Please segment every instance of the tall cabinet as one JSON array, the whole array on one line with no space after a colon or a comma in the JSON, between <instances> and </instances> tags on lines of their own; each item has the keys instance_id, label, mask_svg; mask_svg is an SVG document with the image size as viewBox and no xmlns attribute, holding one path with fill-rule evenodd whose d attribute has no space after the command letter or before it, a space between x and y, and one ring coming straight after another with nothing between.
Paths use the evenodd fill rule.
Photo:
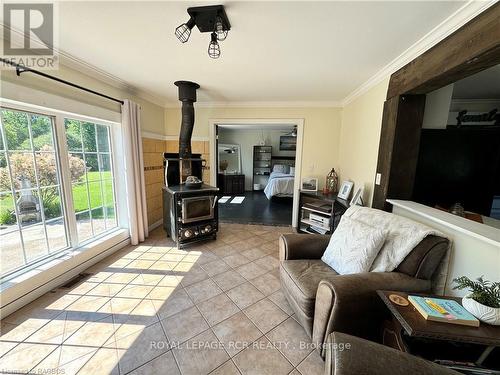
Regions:
<instances>
[{"instance_id":1,"label":"tall cabinet","mask_svg":"<svg viewBox=\"0 0 500 375\"><path fill-rule=\"evenodd\" d=\"M253 178L252 180L253 190L262 190L267 184L272 167L271 163L272 155L272 146L254 146L253 151Z\"/></svg>"}]
</instances>

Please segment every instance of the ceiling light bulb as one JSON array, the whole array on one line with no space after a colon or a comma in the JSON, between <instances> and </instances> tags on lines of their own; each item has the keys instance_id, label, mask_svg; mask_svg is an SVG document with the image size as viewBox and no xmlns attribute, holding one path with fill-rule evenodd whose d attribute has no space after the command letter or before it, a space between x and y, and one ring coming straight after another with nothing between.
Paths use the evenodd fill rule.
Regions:
<instances>
[{"instance_id":1,"label":"ceiling light bulb","mask_svg":"<svg viewBox=\"0 0 500 375\"><path fill-rule=\"evenodd\" d=\"M215 59L219 58L221 53L219 44L218 43L217 39L217 35L214 31L211 35L211 40L208 49L208 53L211 58Z\"/></svg>"},{"instance_id":2,"label":"ceiling light bulb","mask_svg":"<svg viewBox=\"0 0 500 375\"><path fill-rule=\"evenodd\" d=\"M191 31L195 24L194 18L190 18L187 23L185 23L179 26L175 29L175 34L178 39L183 43L187 42L189 39Z\"/></svg>"},{"instance_id":3,"label":"ceiling light bulb","mask_svg":"<svg viewBox=\"0 0 500 375\"><path fill-rule=\"evenodd\" d=\"M225 40L228 34L228 30L224 30L224 26L222 20L223 19L219 16L218 15L216 20L215 27L215 33L217 34L217 38L220 42L221 41Z\"/></svg>"}]
</instances>

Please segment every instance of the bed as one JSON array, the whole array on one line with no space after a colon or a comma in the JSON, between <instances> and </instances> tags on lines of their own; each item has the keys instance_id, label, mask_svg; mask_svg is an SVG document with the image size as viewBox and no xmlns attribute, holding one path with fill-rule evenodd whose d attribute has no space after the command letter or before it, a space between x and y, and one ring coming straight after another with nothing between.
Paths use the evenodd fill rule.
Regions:
<instances>
[{"instance_id":1,"label":"bed","mask_svg":"<svg viewBox=\"0 0 500 375\"><path fill-rule=\"evenodd\" d=\"M273 166L272 171L270 174L268 182L264 190L265 195L269 200L274 197L293 197L295 176L294 175L294 160L273 159Z\"/></svg>"}]
</instances>

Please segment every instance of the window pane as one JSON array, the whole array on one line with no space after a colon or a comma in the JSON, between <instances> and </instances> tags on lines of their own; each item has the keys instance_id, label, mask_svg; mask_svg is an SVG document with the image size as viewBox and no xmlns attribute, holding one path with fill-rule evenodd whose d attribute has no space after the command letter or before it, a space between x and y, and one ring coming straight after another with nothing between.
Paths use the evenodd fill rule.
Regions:
<instances>
[{"instance_id":1,"label":"window pane","mask_svg":"<svg viewBox=\"0 0 500 375\"><path fill-rule=\"evenodd\" d=\"M86 123L82 123L82 129L83 141L84 151L87 152L96 152L97 150L96 139L96 133L95 126L94 124L85 122Z\"/></svg>"},{"instance_id":2,"label":"window pane","mask_svg":"<svg viewBox=\"0 0 500 375\"><path fill-rule=\"evenodd\" d=\"M48 252L45 235L44 225L38 224L23 229L22 231L24 244L27 260L31 261L40 257L48 254Z\"/></svg>"},{"instance_id":3,"label":"window pane","mask_svg":"<svg viewBox=\"0 0 500 375\"><path fill-rule=\"evenodd\" d=\"M98 234L103 232L106 230L106 226L104 216L104 212L103 207L92 210L92 221L94 230L94 234Z\"/></svg>"},{"instance_id":4,"label":"window pane","mask_svg":"<svg viewBox=\"0 0 500 375\"><path fill-rule=\"evenodd\" d=\"M58 169L57 167L56 156L54 152L36 152L35 156L39 185L40 187L58 185L59 183Z\"/></svg>"},{"instance_id":5,"label":"window pane","mask_svg":"<svg viewBox=\"0 0 500 375\"><path fill-rule=\"evenodd\" d=\"M77 226L78 240L80 243L92 237L92 229L90 219L90 214L89 210L84 212L76 214Z\"/></svg>"},{"instance_id":6,"label":"window pane","mask_svg":"<svg viewBox=\"0 0 500 375\"><path fill-rule=\"evenodd\" d=\"M79 212L88 210L89 208L88 196L87 191L87 186L84 182L83 184L75 184L72 186L73 202L75 212Z\"/></svg>"},{"instance_id":7,"label":"window pane","mask_svg":"<svg viewBox=\"0 0 500 375\"><path fill-rule=\"evenodd\" d=\"M7 162L6 153L1 151L0 156L0 192L11 192L12 187L11 184L11 177L7 166Z\"/></svg>"},{"instance_id":8,"label":"window pane","mask_svg":"<svg viewBox=\"0 0 500 375\"><path fill-rule=\"evenodd\" d=\"M50 187L48 188L41 189L42 200L44 209L45 220L48 220L56 218L61 217L63 213L60 192L58 187Z\"/></svg>"},{"instance_id":9,"label":"window pane","mask_svg":"<svg viewBox=\"0 0 500 375\"><path fill-rule=\"evenodd\" d=\"M52 128L52 123L49 117L32 114L31 116L30 114L32 132L34 149L37 151L41 150L44 151L54 151Z\"/></svg>"},{"instance_id":10,"label":"window pane","mask_svg":"<svg viewBox=\"0 0 500 375\"><path fill-rule=\"evenodd\" d=\"M40 200L38 195L38 191L34 189L29 190L23 190L19 192L16 192L16 201L18 216L19 214L18 220L22 226L29 226L38 223L42 222L41 207Z\"/></svg>"},{"instance_id":11,"label":"window pane","mask_svg":"<svg viewBox=\"0 0 500 375\"><path fill-rule=\"evenodd\" d=\"M14 205L14 201L11 193L4 193L0 195L0 233L10 232L18 229Z\"/></svg>"},{"instance_id":12,"label":"window pane","mask_svg":"<svg viewBox=\"0 0 500 375\"><path fill-rule=\"evenodd\" d=\"M3 138L2 132L0 132L0 150L3 150L1 151L5 150L5 148Z\"/></svg>"},{"instance_id":13,"label":"window pane","mask_svg":"<svg viewBox=\"0 0 500 375\"><path fill-rule=\"evenodd\" d=\"M74 154L69 154L69 165L72 183L83 182L85 181L85 174L86 170L85 163L83 158L83 154L78 153Z\"/></svg>"},{"instance_id":14,"label":"window pane","mask_svg":"<svg viewBox=\"0 0 500 375\"><path fill-rule=\"evenodd\" d=\"M29 134L28 118L26 113L9 110L2 110L2 123L7 141L7 146L10 151L21 150L31 151L32 149Z\"/></svg>"},{"instance_id":15,"label":"window pane","mask_svg":"<svg viewBox=\"0 0 500 375\"><path fill-rule=\"evenodd\" d=\"M96 125L97 129L98 150L100 152L109 152L109 136L108 127L100 125Z\"/></svg>"},{"instance_id":16,"label":"window pane","mask_svg":"<svg viewBox=\"0 0 500 375\"><path fill-rule=\"evenodd\" d=\"M94 208L99 207L103 205L101 191L101 184L98 180L98 182L90 182L89 185L90 198L91 204L91 208Z\"/></svg>"},{"instance_id":17,"label":"window pane","mask_svg":"<svg viewBox=\"0 0 500 375\"><path fill-rule=\"evenodd\" d=\"M33 153L10 152L8 156L9 158L12 175L12 179L16 190L25 189L29 189L37 186L36 183L34 162Z\"/></svg>"},{"instance_id":18,"label":"window pane","mask_svg":"<svg viewBox=\"0 0 500 375\"><path fill-rule=\"evenodd\" d=\"M69 151L82 151L83 149L82 141L81 136L81 126L80 121L69 119L65 119L66 138Z\"/></svg>"},{"instance_id":19,"label":"window pane","mask_svg":"<svg viewBox=\"0 0 500 375\"><path fill-rule=\"evenodd\" d=\"M67 247L68 246L66 237L65 233L64 220L65 219L62 218L54 220L49 220L46 224L50 252L52 253Z\"/></svg>"},{"instance_id":20,"label":"window pane","mask_svg":"<svg viewBox=\"0 0 500 375\"><path fill-rule=\"evenodd\" d=\"M23 254L23 250L19 232L19 230L16 230L8 232L0 231L0 241L2 244L2 248L0 254L0 272L4 274L9 271L11 271L24 265L25 264Z\"/></svg>"},{"instance_id":21,"label":"window pane","mask_svg":"<svg viewBox=\"0 0 500 375\"><path fill-rule=\"evenodd\" d=\"M108 229L111 228L115 227L117 224L116 219L115 210L114 206L105 206L104 208L106 216L106 226Z\"/></svg>"},{"instance_id":22,"label":"window pane","mask_svg":"<svg viewBox=\"0 0 500 375\"><path fill-rule=\"evenodd\" d=\"M100 161L100 167L101 175L103 179L107 179L111 178L111 158L110 154L101 154L99 155Z\"/></svg>"},{"instance_id":23,"label":"window pane","mask_svg":"<svg viewBox=\"0 0 500 375\"><path fill-rule=\"evenodd\" d=\"M89 181L93 181L100 180L100 175L99 170L98 159L97 154L85 154L87 171L87 177Z\"/></svg>"}]
</instances>

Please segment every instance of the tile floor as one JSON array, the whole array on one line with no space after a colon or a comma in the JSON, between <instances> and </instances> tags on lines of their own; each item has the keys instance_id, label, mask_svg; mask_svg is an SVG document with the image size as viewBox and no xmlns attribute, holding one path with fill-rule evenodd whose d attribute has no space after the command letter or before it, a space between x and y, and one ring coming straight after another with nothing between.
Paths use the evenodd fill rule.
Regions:
<instances>
[{"instance_id":1,"label":"tile floor","mask_svg":"<svg viewBox=\"0 0 500 375\"><path fill-rule=\"evenodd\" d=\"M143 245L127 247L89 269L92 276L69 289L59 289L45 295L1 321L0 350L0 373L105 374L290 374L314 375L322 373L324 364L318 354L310 346L308 337L293 317L293 313L280 289L277 240L281 232L290 232L290 228L237 224L221 224L218 240L181 250L174 247L161 228L155 230Z\"/></svg>"}]
</instances>

